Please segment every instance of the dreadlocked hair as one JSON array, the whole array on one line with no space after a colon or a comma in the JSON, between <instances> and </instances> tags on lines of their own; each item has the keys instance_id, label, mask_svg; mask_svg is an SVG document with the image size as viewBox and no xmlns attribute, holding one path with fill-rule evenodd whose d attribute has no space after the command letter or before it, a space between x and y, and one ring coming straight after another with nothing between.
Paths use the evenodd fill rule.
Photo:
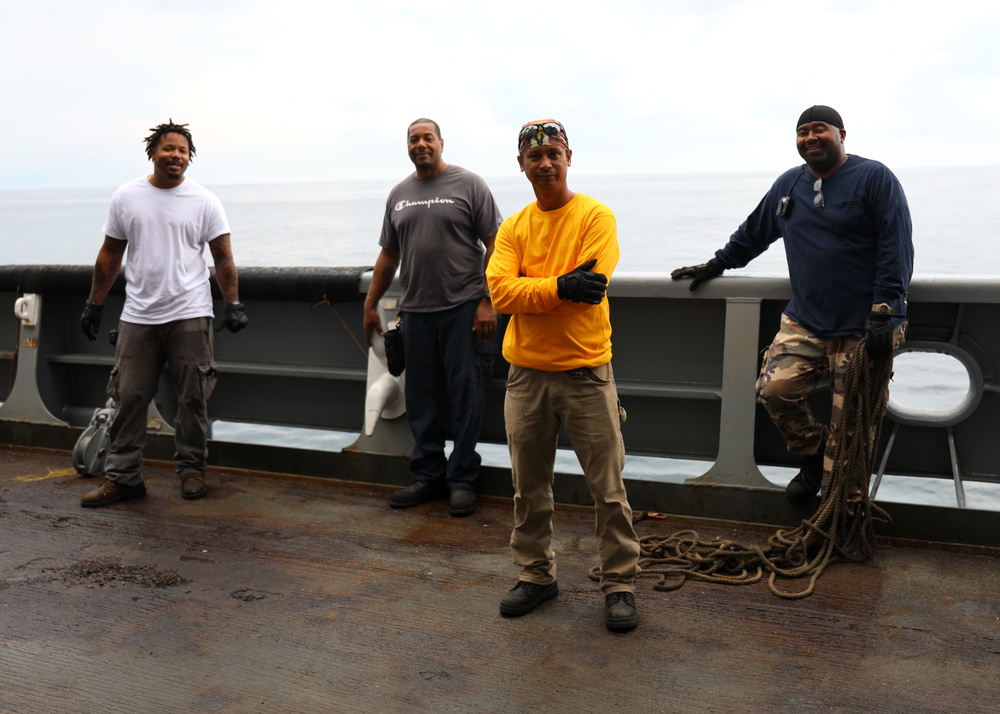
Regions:
<instances>
[{"instance_id":1,"label":"dreadlocked hair","mask_svg":"<svg viewBox=\"0 0 1000 714\"><path fill-rule=\"evenodd\" d=\"M182 135L187 139L189 146L189 157L193 159L196 152L191 133L187 128L188 124L175 124L171 118L167 123L163 123L155 127L150 128L151 134L145 138L147 158L152 159L153 153L158 145L161 138L168 133L176 133Z\"/></svg>"}]
</instances>

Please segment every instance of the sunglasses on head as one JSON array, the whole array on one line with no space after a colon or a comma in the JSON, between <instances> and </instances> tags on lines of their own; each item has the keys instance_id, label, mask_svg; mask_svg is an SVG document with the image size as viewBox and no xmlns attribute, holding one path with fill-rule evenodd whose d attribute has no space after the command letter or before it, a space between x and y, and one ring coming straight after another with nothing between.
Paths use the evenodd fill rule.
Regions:
<instances>
[{"instance_id":1,"label":"sunglasses on head","mask_svg":"<svg viewBox=\"0 0 1000 714\"><path fill-rule=\"evenodd\" d=\"M522 128L520 135L521 138L537 134L540 131L548 136L553 136L562 133L566 133L564 128L559 122L542 122L544 123L531 124Z\"/></svg>"}]
</instances>

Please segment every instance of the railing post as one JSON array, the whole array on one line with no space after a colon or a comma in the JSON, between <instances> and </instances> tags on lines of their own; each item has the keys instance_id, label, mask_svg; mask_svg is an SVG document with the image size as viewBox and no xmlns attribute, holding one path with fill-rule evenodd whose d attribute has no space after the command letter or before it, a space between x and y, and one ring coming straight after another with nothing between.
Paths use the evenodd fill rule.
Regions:
<instances>
[{"instance_id":1,"label":"railing post","mask_svg":"<svg viewBox=\"0 0 1000 714\"><path fill-rule=\"evenodd\" d=\"M777 488L764 477L756 464L754 455L755 406L753 370L748 370L748 365L758 365L758 339L762 301L758 298L727 298L720 426L719 453L712 467L703 475L690 481L694 482L755 488Z\"/></svg>"},{"instance_id":2,"label":"railing post","mask_svg":"<svg viewBox=\"0 0 1000 714\"><path fill-rule=\"evenodd\" d=\"M14 310L19 322L16 375L10 393L0 408L0 419L67 426L68 423L53 416L42 402L37 383L42 296L28 293L16 300Z\"/></svg>"}]
</instances>

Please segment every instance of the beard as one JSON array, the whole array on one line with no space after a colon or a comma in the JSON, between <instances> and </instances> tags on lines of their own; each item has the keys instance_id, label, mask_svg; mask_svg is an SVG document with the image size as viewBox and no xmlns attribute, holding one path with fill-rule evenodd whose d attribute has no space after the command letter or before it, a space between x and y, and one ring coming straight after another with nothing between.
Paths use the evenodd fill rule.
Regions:
<instances>
[{"instance_id":1,"label":"beard","mask_svg":"<svg viewBox=\"0 0 1000 714\"><path fill-rule=\"evenodd\" d=\"M801 157L812 170L824 171L834 167L839 159L830 149L826 144L818 146L813 146L808 148L804 147L798 151Z\"/></svg>"}]
</instances>

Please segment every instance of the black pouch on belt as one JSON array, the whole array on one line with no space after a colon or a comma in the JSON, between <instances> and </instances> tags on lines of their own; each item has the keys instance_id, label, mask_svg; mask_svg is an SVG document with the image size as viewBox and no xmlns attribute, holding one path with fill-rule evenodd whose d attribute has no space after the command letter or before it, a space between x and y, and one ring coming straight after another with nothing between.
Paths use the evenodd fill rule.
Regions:
<instances>
[{"instance_id":1,"label":"black pouch on belt","mask_svg":"<svg viewBox=\"0 0 1000 714\"><path fill-rule=\"evenodd\" d=\"M399 377L405 368L402 326L402 321L397 321L396 326L392 329L385 331L384 336L385 351L388 369L391 375Z\"/></svg>"}]
</instances>

